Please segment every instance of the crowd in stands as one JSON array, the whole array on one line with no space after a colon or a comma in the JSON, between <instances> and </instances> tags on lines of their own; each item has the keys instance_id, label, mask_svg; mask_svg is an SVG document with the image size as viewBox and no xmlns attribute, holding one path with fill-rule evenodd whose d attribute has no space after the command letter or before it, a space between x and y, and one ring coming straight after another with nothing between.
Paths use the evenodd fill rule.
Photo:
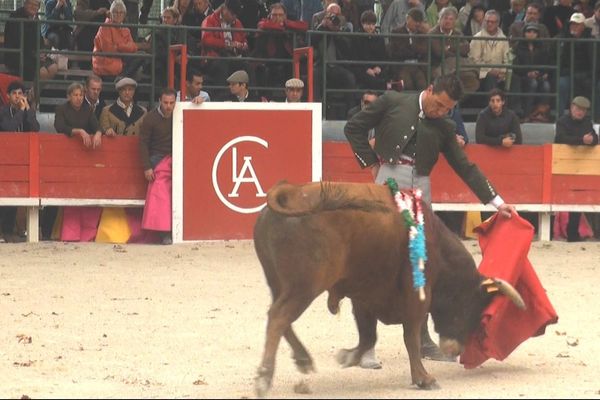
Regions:
<instances>
[{"instance_id":1,"label":"crowd in stands","mask_svg":"<svg viewBox=\"0 0 600 400\"><path fill-rule=\"evenodd\" d=\"M152 1L144 0L140 8L137 1L83 0L44 0L44 11L40 14L41 0L24 0L23 6L10 13L5 25L4 44L5 49L20 49L22 39L24 52L13 51L4 53L4 63L11 73L31 82L39 74L40 80L53 79L58 69L57 58L36 50L39 42L42 49L74 50L94 53L90 60L77 61L80 68L89 69L106 81L113 81L125 76L141 81L154 72L157 87L166 86L168 45L187 43L190 67L202 70L208 87L222 87L214 93L214 100L224 100L228 95L226 78L236 70L245 70L253 87L262 89L259 98L274 94L263 88L280 88L292 74L292 50L310 44L315 50L316 101L322 99L324 86L330 99L343 103L345 109L331 116L342 120L350 108L357 104L362 90L382 91L391 88L422 90L434 77L460 69L460 77L468 95L463 103L483 108L490 89L499 88L507 93L507 107L516 112L521 121L550 122L550 112L558 106L557 118L567 111L567 103L572 94L593 98L596 118L600 118L600 78L592 86L592 76L600 76L600 50L597 42L577 39L600 38L600 1L577 0L471 0L388 0L381 2L382 11L374 9L374 0L208 0L177 0L160 12L160 25L144 38L137 35L147 22ZM44 20L41 24L21 24L17 19ZM123 28L122 23L143 24ZM339 35L356 31L359 35ZM81 24L89 22L103 23L99 25ZM281 91L273 95L281 100ZM432 39L428 34L441 35Z\"/></svg>"},{"instance_id":2,"label":"crowd in stands","mask_svg":"<svg viewBox=\"0 0 600 400\"><path fill-rule=\"evenodd\" d=\"M9 14L4 31L4 63L10 73L29 83L37 77L42 81L54 78L58 70L56 58L39 49L89 51L90 60L77 61L77 67L91 71L85 85L74 83L67 88L67 102L57 107L54 124L57 132L80 137L84 146L92 148L101 145L102 135L139 135L147 110L135 103L137 85L154 72L159 88L167 85L168 45L186 43L190 59L188 65L187 87L186 100L198 103L205 101L297 101L305 99L303 89L306 81L291 78L293 48L309 45L315 48L314 70L316 101L326 96L343 104L343 108L332 114L334 119L346 119L349 109L364 106L385 89L420 91L425 89L432 79L443 74L458 72L468 96L461 104L471 104L480 110L477 120L477 142L507 146L523 142L519 124L526 121L549 122L558 97L557 120L572 114L571 98L586 98L587 112L600 119L600 0L559 0L556 4L542 0L383 0L381 13L375 9L373 0L182 0L177 0L160 12L160 25L144 38L138 34L146 26L152 0L144 0L141 7L137 1L121 0L63 0L44 0L44 12L40 13L41 0L24 0L23 5ZM31 95L19 81L8 89L11 101L0 110L0 126L3 131L39 130ZM105 104L101 94L103 84L115 85L119 96ZM463 126L462 133L457 130L457 141L469 142ZM453 118L462 126L461 112L458 108L452 111ZM41 18L43 23L21 23L18 19L35 21ZM15 113L23 116L15 126ZM81 24L94 21L101 25ZM522 92L525 96L510 96Z\"/></svg>"}]
</instances>

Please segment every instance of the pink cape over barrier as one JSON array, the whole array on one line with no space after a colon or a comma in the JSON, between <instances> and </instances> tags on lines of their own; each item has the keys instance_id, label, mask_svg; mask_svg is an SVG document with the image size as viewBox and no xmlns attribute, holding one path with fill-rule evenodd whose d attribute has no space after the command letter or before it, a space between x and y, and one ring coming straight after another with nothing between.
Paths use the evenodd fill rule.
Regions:
<instances>
[{"instance_id":1,"label":"pink cape over barrier","mask_svg":"<svg viewBox=\"0 0 600 400\"><path fill-rule=\"evenodd\" d=\"M154 170L155 177L154 181L149 183L147 191L143 216L142 221L142 228L147 230L162 231L166 232L171 231L172 219L172 201L171 197L172 189L172 158L170 155L164 157L157 165Z\"/></svg>"}]
</instances>

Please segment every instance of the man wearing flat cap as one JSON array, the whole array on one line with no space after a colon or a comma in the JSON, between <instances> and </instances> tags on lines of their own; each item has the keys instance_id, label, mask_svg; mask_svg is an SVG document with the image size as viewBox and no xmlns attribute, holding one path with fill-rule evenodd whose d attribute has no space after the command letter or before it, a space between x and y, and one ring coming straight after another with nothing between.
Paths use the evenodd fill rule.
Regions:
<instances>
[{"instance_id":1,"label":"man wearing flat cap","mask_svg":"<svg viewBox=\"0 0 600 400\"><path fill-rule=\"evenodd\" d=\"M131 78L125 77L117 81L115 85L118 92L118 99L114 104L104 107L100 116L100 126L105 135L110 136L131 136L139 134L141 125L143 118L146 113L146 109L134 102L134 98L137 85L137 82Z\"/></svg>"},{"instance_id":2,"label":"man wearing flat cap","mask_svg":"<svg viewBox=\"0 0 600 400\"><path fill-rule=\"evenodd\" d=\"M238 70L231 74L227 79L228 87L229 85L230 95L224 101L241 102L260 102L261 100L256 96L250 93L249 88L249 77L247 72L243 70Z\"/></svg>"},{"instance_id":3,"label":"man wearing flat cap","mask_svg":"<svg viewBox=\"0 0 600 400\"><path fill-rule=\"evenodd\" d=\"M598 136L593 127L591 119L587 114L591 104L587 98L582 96L576 96L571 102L568 114L561 116L556 123L555 132L555 143L561 144L594 146L598 144ZM567 240L570 242L582 240L579 234L579 225L581 213L570 212L567 227Z\"/></svg>"},{"instance_id":4,"label":"man wearing flat cap","mask_svg":"<svg viewBox=\"0 0 600 400\"><path fill-rule=\"evenodd\" d=\"M304 84L302 80L295 78L293 78L286 81L285 85L286 103L294 103L301 102L303 93Z\"/></svg>"}]
</instances>

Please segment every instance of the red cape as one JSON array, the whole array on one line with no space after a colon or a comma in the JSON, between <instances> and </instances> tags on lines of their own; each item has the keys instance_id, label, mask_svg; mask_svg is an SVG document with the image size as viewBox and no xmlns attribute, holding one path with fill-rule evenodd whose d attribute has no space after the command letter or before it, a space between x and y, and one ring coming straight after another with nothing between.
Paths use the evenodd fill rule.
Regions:
<instances>
[{"instance_id":1,"label":"red cape","mask_svg":"<svg viewBox=\"0 0 600 400\"><path fill-rule=\"evenodd\" d=\"M479 328L468 340L459 360L466 368L475 368L490 358L503 360L520 344L530 337L542 335L545 331L546 326L557 322L558 317L527 256L534 233L533 226L517 215L513 214L512 218L501 218L497 214L476 228L479 235L479 242L483 256L479 269L481 275L504 279L516 288L522 297L527 307L524 311L518 309L506 296L496 296L484 311Z\"/></svg>"}]
</instances>

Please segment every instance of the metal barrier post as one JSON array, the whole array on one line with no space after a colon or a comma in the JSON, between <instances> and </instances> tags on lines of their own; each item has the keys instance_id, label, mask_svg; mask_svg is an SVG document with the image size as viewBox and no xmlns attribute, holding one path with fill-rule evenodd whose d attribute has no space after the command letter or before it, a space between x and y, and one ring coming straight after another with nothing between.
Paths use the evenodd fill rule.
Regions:
<instances>
[{"instance_id":1,"label":"metal barrier post","mask_svg":"<svg viewBox=\"0 0 600 400\"><path fill-rule=\"evenodd\" d=\"M300 80L300 62L302 57L306 56L307 62L307 102L313 102L314 100L313 84L314 80L313 73L313 58L314 56L312 47L304 47L302 48L297 48L293 50L294 77Z\"/></svg>"},{"instance_id":2,"label":"metal barrier post","mask_svg":"<svg viewBox=\"0 0 600 400\"><path fill-rule=\"evenodd\" d=\"M178 53L182 54L181 55L180 70L181 77L180 82L180 100L185 102L186 96L186 87L187 61L187 45L182 45L179 44L175 45L170 45L169 48L168 73L168 86L173 89L175 85L175 59Z\"/></svg>"}]
</instances>

